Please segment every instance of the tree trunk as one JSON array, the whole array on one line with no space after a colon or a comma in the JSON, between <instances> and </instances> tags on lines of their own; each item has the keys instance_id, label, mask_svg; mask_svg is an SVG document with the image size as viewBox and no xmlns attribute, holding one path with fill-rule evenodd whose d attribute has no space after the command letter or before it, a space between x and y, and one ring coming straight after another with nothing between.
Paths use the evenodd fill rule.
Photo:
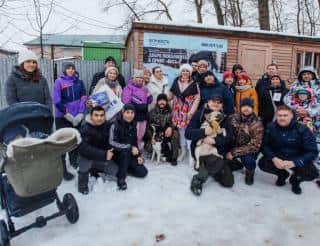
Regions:
<instances>
[{"instance_id":1,"label":"tree trunk","mask_svg":"<svg viewBox=\"0 0 320 246\"><path fill-rule=\"evenodd\" d=\"M42 60L44 58L44 54L43 43L43 37L42 28L40 28L40 44L41 58Z\"/></svg>"},{"instance_id":2,"label":"tree trunk","mask_svg":"<svg viewBox=\"0 0 320 246\"><path fill-rule=\"evenodd\" d=\"M194 0L195 6L196 6L197 20L198 23L202 23L203 22L202 17L202 16L201 12L203 4L203 0Z\"/></svg>"},{"instance_id":3,"label":"tree trunk","mask_svg":"<svg viewBox=\"0 0 320 246\"><path fill-rule=\"evenodd\" d=\"M259 19L260 29L265 30L270 30L270 25L269 8L269 4L268 6L269 1L267 0L258 0L258 5Z\"/></svg>"},{"instance_id":4,"label":"tree trunk","mask_svg":"<svg viewBox=\"0 0 320 246\"><path fill-rule=\"evenodd\" d=\"M297 30L298 34L301 34L300 25L300 13L301 11L300 0L297 0L297 19L296 17Z\"/></svg>"},{"instance_id":5,"label":"tree trunk","mask_svg":"<svg viewBox=\"0 0 320 246\"><path fill-rule=\"evenodd\" d=\"M219 0L212 0L215 10L217 17L217 21L219 25L223 25L225 24L224 21L223 14L220 2Z\"/></svg>"}]
</instances>

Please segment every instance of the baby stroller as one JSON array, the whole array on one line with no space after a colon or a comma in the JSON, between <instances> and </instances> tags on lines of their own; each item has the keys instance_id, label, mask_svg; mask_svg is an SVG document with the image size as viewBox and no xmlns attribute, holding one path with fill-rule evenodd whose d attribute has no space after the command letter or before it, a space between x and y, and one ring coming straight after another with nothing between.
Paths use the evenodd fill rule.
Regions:
<instances>
[{"instance_id":1,"label":"baby stroller","mask_svg":"<svg viewBox=\"0 0 320 246\"><path fill-rule=\"evenodd\" d=\"M0 198L1 208L5 210L7 220L0 220L0 246L6 246L10 245L10 240L32 228L40 228L45 226L49 220L65 215L67 219L71 224L76 223L79 217L78 207L75 199L72 194L68 193L64 195L61 201L58 195L57 188L63 180L63 169L61 155L75 148L81 140L77 131L71 128L64 128L43 139L26 137L17 139L6 145L3 143L6 130L10 129L15 125L23 126L31 137L33 132L41 132L42 135L52 133L53 120L53 116L50 110L46 106L36 103L28 102L14 104L0 111L0 141L1 147L0 156L2 160L2 164L0 176ZM32 224L16 230L12 217L21 217L50 204L56 202L59 211L49 216L39 216Z\"/></svg>"}]
</instances>

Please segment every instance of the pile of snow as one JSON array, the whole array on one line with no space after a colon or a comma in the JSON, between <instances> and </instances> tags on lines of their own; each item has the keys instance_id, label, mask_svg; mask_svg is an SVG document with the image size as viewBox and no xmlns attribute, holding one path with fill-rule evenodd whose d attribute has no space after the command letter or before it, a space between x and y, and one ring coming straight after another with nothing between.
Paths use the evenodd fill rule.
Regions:
<instances>
[{"instance_id":1,"label":"pile of snow","mask_svg":"<svg viewBox=\"0 0 320 246\"><path fill-rule=\"evenodd\" d=\"M70 245L85 246L90 245L99 246L114 245L118 246L165 245L183 246L240 245L292 245L319 245L320 239L320 203L319 188L312 182L302 183L303 194L299 196L292 194L289 185L280 188L273 185L276 178L257 170L255 183L252 187L244 184L244 176L242 172L235 172L235 185L232 189L223 188L210 178L204 187L203 193L200 197L196 197L189 191L190 181L194 172L188 165L182 164L175 167L165 164L157 166L148 162L149 176L143 180L127 177L128 190L122 192L117 190L115 181L103 183L100 179L92 184L93 189L87 197L77 192L76 180L69 182L65 182L60 186L58 191L60 195L70 192L75 195L80 209L80 220L74 225L69 224L64 216L49 222L45 228L31 230L12 240L12 246L45 246ZM21 226L30 223L36 216L45 215L57 210L54 204L21 218L15 218L16 225ZM160 242L156 242L156 236L162 234L165 238Z\"/></svg>"}]
</instances>

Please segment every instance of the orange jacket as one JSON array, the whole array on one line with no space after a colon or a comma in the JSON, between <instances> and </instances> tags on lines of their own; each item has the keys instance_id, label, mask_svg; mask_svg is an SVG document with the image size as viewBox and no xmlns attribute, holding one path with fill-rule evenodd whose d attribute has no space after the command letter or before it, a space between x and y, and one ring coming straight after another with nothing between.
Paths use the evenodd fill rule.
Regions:
<instances>
[{"instance_id":1,"label":"orange jacket","mask_svg":"<svg viewBox=\"0 0 320 246\"><path fill-rule=\"evenodd\" d=\"M249 98L253 100L254 102L254 111L257 117L259 115L258 112L258 97L256 91L253 87L252 87L245 90L241 91L237 89L236 92L236 106L237 112L240 112L240 104L241 100L245 98Z\"/></svg>"}]
</instances>

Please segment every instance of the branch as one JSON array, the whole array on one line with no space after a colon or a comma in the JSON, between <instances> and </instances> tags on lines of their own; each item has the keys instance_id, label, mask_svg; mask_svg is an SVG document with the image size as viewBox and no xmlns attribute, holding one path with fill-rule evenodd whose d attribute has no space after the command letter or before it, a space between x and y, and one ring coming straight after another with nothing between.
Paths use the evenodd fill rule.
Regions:
<instances>
[{"instance_id":1,"label":"branch","mask_svg":"<svg viewBox=\"0 0 320 246\"><path fill-rule=\"evenodd\" d=\"M161 5L164 9L164 11L166 14L167 18L171 21L173 20L171 14L169 12L168 6L161 0L157 0Z\"/></svg>"}]
</instances>

